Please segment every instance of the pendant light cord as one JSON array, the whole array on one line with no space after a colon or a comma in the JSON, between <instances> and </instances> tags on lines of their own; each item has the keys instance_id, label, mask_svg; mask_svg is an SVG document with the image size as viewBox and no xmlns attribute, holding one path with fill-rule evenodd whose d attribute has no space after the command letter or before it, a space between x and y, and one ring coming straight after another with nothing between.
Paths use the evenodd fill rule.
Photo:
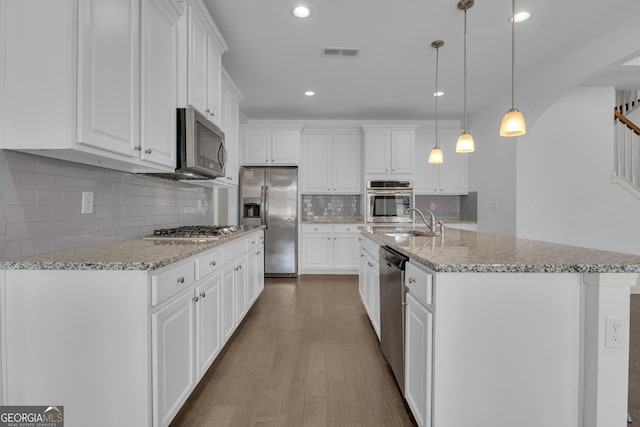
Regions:
<instances>
[{"instance_id":1,"label":"pendant light cord","mask_svg":"<svg viewBox=\"0 0 640 427\"><path fill-rule=\"evenodd\" d=\"M512 109L515 109L515 0L512 0L512 65Z\"/></svg>"},{"instance_id":2,"label":"pendant light cord","mask_svg":"<svg viewBox=\"0 0 640 427\"><path fill-rule=\"evenodd\" d=\"M464 131L468 133L467 120L467 9L465 6L464 13L464 120L463 118L464 126Z\"/></svg>"},{"instance_id":3,"label":"pendant light cord","mask_svg":"<svg viewBox=\"0 0 640 427\"><path fill-rule=\"evenodd\" d=\"M439 98L438 89L438 75L439 53L439 47L436 47L436 59L435 82L435 135L436 139L435 143L435 147L439 149L438 134L438 96Z\"/></svg>"}]
</instances>

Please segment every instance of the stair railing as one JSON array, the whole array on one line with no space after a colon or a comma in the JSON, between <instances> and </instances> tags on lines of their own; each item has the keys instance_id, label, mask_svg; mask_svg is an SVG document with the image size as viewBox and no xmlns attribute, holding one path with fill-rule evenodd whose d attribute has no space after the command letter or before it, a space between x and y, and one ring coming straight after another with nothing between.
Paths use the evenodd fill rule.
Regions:
<instances>
[{"instance_id":1,"label":"stair railing","mask_svg":"<svg viewBox=\"0 0 640 427\"><path fill-rule=\"evenodd\" d=\"M614 150L614 164L613 181L621 184L635 195L640 198L640 128L620 112L618 108L614 108L614 117L615 121L614 128L615 135Z\"/></svg>"}]
</instances>

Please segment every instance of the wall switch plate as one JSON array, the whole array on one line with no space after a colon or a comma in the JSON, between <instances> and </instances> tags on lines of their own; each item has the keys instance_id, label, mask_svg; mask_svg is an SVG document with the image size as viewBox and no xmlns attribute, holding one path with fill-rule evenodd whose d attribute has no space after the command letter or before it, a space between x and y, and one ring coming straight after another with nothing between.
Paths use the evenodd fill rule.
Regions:
<instances>
[{"instance_id":1,"label":"wall switch plate","mask_svg":"<svg viewBox=\"0 0 640 427\"><path fill-rule=\"evenodd\" d=\"M436 204L432 202L430 204L430 210L432 210L432 211L436 209Z\"/></svg>"},{"instance_id":2,"label":"wall switch plate","mask_svg":"<svg viewBox=\"0 0 640 427\"><path fill-rule=\"evenodd\" d=\"M92 192L82 192L82 202L81 213L84 214L93 214L93 209L94 193Z\"/></svg>"},{"instance_id":3,"label":"wall switch plate","mask_svg":"<svg viewBox=\"0 0 640 427\"><path fill-rule=\"evenodd\" d=\"M625 344L625 335L623 322L621 318L615 317L611 317L607 316L605 319L605 347L610 348L624 348Z\"/></svg>"}]
</instances>

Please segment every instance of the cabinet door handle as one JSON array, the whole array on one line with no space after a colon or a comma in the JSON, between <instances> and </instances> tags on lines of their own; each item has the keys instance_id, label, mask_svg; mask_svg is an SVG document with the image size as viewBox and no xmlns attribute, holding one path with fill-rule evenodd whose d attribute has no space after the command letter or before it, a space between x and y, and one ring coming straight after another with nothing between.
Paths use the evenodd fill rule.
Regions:
<instances>
[{"instance_id":1,"label":"cabinet door handle","mask_svg":"<svg viewBox=\"0 0 640 427\"><path fill-rule=\"evenodd\" d=\"M139 146L135 146L134 149L134 150L139 151L141 151L142 148L141 145L137 145Z\"/></svg>"},{"instance_id":2,"label":"cabinet door handle","mask_svg":"<svg viewBox=\"0 0 640 427\"><path fill-rule=\"evenodd\" d=\"M232 180L232 177L229 176L225 177L229 180Z\"/></svg>"},{"instance_id":3,"label":"cabinet door handle","mask_svg":"<svg viewBox=\"0 0 640 427\"><path fill-rule=\"evenodd\" d=\"M254 254L256 255L260 255L260 251L258 251Z\"/></svg>"},{"instance_id":4,"label":"cabinet door handle","mask_svg":"<svg viewBox=\"0 0 640 427\"><path fill-rule=\"evenodd\" d=\"M195 297L191 300L195 303L196 303L200 300L199 299L197 296Z\"/></svg>"},{"instance_id":5,"label":"cabinet door handle","mask_svg":"<svg viewBox=\"0 0 640 427\"><path fill-rule=\"evenodd\" d=\"M145 151L146 154L151 154L152 152L152 150L150 149L148 149L146 150Z\"/></svg>"},{"instance_id":6,"label":"cabinet door handle","mask_svg":"<svg viewBox=\"0 0 640 427\"><path fill-rule=\"evenodd\" d=\"M242 269L242 265L238 266L238 269L241 270Z\"/></svg>"},{"instance_id":7,"label":"cabinet door handle","mask_svg":"<svg viewBox=\"0 0 640 427\"><path fill-rule=\"evenodd\" d=\"M177 283L183 284L185 280L184 277L180 277L177 279Z\"/></svg>"},{"instance_id":8,"label":"cabinet door handle","mask_svg":"<svg viewBox=\"0 0 640 427\"><path fill-rule=\"evenodd\" d=\"M210 266L215 266L216 265L216 261L214 260L210 262Z\"/></svg>"},{"instance_id":9,"label":"cabinet door handle","mask_svg":"<svg viewBox=\"0 0 640 427\"><path fill-rule=\"evenodd\" d=\"M201 298L205 298L206 294L205 292L202 292L200 295Z\"/></svg>"},{"instance_id":10,"label":"cabinet door handle","mask_svg":"<svg viewBox=\"0 0 640 427\"><path fill-rule=\"evenodd\" d=\"M256 243L255 240L251 242L251 244L255 244Z\"/></svg>"},{"instance_id":11,"label":"cabinet door handle","mask_svg":"<svg viewBox=\"0 0 640 427\"><path fill-rule=\"evenodd\" d=\"M210 110L211 109L206 109L205 112L207 113L211 113Z\"/></svg>"},{"instance_id":12,"label":"cabinet door handle","mask_svg":"<svg viewBox=\"0 0 640 427\"><path fill-rule=\"evenodd\" d=\"M416 282L416 279L412 277L409 277L408 282L410 284L412 284Z\"/></svg>"}]
</instances>

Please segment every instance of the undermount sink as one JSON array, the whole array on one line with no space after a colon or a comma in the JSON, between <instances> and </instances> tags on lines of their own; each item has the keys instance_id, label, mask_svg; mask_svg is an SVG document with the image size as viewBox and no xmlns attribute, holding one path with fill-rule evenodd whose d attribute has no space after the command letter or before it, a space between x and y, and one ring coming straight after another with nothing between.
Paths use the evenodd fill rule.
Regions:
<instances>
[{"instance_id":1,"label":"undermount sink","mask_svg":"<svg viewBox=\"0 0 640 427\"><path fill-rule=\"evenodd\" d=\"M393 231L389 231L384 233L385 235L393 237L413 237L417 236L422 237L431 237L440 235L436 233L430 231L408 230L395 230Z\"/></svg>"}]
</instances>

